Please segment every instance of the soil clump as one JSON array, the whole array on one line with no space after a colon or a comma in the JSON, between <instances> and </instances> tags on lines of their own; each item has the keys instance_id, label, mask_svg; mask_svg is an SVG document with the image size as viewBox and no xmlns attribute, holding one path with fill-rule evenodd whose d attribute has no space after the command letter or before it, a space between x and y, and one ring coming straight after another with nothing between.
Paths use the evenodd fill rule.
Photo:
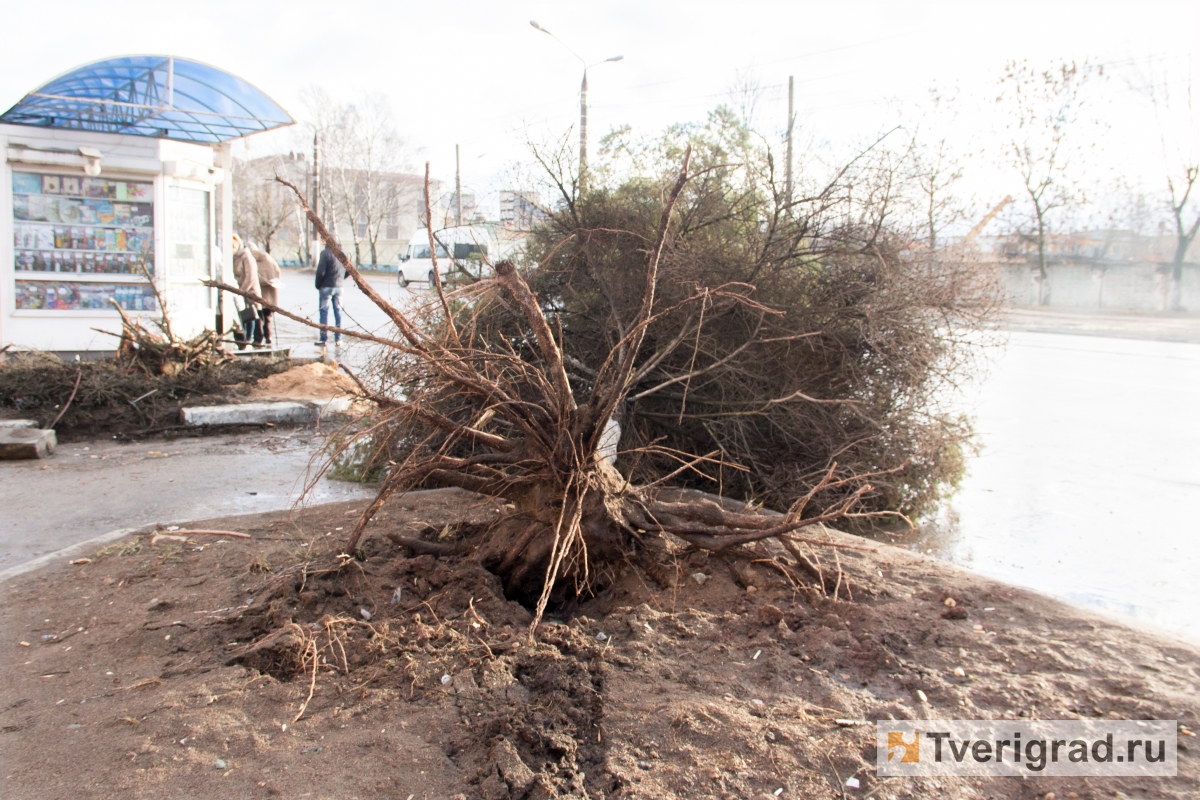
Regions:
<instances>
[{"instance_id":1,"label":"soil clump","mask_svg":"<svg viewBox=\"0 0 1200 800\"><path fill-rule=\"evenodd\" d=\"M258 380L248 394L250 398L295 399L319 399L358 394L358 389L353 380L338 370L337 366L319 362L314 362L291 367L283 372L279 372Z\"/></svg>"}]
</instances>

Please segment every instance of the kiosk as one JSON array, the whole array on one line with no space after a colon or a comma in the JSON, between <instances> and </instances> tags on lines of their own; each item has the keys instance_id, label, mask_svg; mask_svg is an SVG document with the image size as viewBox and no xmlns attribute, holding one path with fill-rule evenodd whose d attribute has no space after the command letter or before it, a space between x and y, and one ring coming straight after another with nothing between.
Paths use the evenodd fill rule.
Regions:
<instances>
[{"instance_id":1,"label":"kiosk","mask_svg":"<svg viewBox=\"0 0 1200 800\"><path fill-rule=\"evenodd\" d=\"M68 353L114 350L120 330L118 306L131 316L158 316L154 286L166 302L174 331L187 336L232 318L232 308L219 309L217 293L199 282L208 278L230 280L232 259L227 239L232 232L231 142L244 136L293 123L291 116L259 90L230 74L198 62L167 56L133 56L100 61L73 70L34 90L0 117L0 151L5 154L0 182L0 345Z\"/></svg>"}]
</instances>

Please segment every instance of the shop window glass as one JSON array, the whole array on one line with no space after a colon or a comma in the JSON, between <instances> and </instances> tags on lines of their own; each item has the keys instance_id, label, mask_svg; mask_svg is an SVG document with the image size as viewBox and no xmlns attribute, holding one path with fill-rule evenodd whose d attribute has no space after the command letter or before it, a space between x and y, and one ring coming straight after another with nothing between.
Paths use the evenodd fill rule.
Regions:
<instances>
[{"instance_id":1,"label":"shop window glass","mask_svg":"<svg viewBox=\"0 0 1200 800\"><path fill-rule=\"evenodd\" d=\"M17 309L78 310L111 310L110 299L127 310L154 310L155 302L144 276L154 274L154 220L153 183L104 177L90 177L13 171L14 258L17 275L15 298Z\"/></svg>"}]
</instances>

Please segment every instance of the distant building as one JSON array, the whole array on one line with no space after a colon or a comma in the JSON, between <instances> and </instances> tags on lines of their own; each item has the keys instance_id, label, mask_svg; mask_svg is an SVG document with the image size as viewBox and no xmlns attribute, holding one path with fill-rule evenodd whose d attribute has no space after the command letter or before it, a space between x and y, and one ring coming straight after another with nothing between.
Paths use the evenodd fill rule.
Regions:
<instances>
[{"instance_id":1,"label":"distant building","mask_svg":"<svg viewBox=\"0 0 1200 800\"><path fill-rule=\"evenodd\" d=\"M462 225L469 225L481 224L488 221L485 211L478 205L476 195L472 192L464 191L462 195ZM452 227L458 224L458 212L457 193L451 191L445 199L445 212L444 227Z\"/></svg>"},{"instance_id":2,"label":"distant building","mask_svg":"<svg viewBox=\"0 0 1200 800\"><path fill-rule=\"evenodd\" d=\"M379 173L374 179L387 188L377 193L387 198L391 208L384 215L378 229L379 237L376 243L377 262L382 265L398 264L400 256L414 237L422 233L425 227L424 192L424 176L404 173ZM365 242L360 244L360 257L363 263L370 263L369 248L365 241L368 232L366 215L361 213L356 222L356 236ZM436 223L441 207L436 199L440 195L442 182L431 178L432 212ZM339 222L339 230L344 223Z\"/></svg>"},{"instance_id":3,"label":"distant building","mask_svg":"<svg viewBox=\"0 0 1200 800\"><path fill-rule=\"evenodd\" d=\"M411 240L424 229L424 176L404 173L380 172L372 175L356 170L335 171L322 168L322 213L347 252L353 256L357 240L359 261L365 265L371 263L369 235L376 232L376 264L395 265ZM304 241L309 229L298 213L292 213L294 202L286 193L275 191L263 197L262 189L276 173L284 175L309 196L312 190L311 162L307 162L303 153L261 157L239 164L235 177L235 202L239 227L257 242L267 237L259 230L271 230L271 252L286 262L303 261ZM443 221L447 213L440 180L431 180L432 209L435 226ZM374 209L384 209L374 219L366 213L368 192ZM352 221L349 217L350 207L360 210Z\"/></svg>"},{"instance_id":4,"label":"distant building","mask_svg":"<svg viewBox=\"0 0 1200 800\"><path fill-rule=\"evenodd\" d=\"M536 192L523 192L511 190L500 191L500 220L504 227L517 230L529 230L536 224L546 219L548 215L543 209L540 194Z\"/></svg>"}]
</instances>

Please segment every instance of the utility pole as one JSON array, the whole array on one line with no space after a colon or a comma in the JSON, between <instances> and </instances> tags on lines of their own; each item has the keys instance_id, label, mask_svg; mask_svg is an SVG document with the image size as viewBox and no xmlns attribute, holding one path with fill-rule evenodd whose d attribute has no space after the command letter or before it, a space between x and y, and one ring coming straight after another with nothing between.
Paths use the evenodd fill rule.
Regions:
<instances>
[{"instance_id":1,"label":"utility pole","mask_svg":"<svg viewBox=\"0 0 1200 800\"><path fill-rule=\"evenodd\" d=\"M456 153L456 222L457 226L461 227L463 223L462 202L461 166L460 155L460 147L457 143L455 147Z\"/></svg>"},{"instance_id":2,"label":"utility pole","mask_svg":"<svg viewBox=\"0 0 1200 800\"><path fill-rule=\"evenodd\" d=\"M320 184L319 161L319 132L314 132L313 149L313 158L312 209L318 218L324 220L320 213Z\"/></svg>"},{"instance_id":3,"label":"utility pole","mask_svg":"<svg viewBox=\"0 0 1200 800\"><path fill-rule=\"evenodd\" d=\"M580 139L579 162L579 175L580 193L583 192L586 180L587 162L588 123L587 116L588 106L587 97L588 93L587 70L585 69L583 73L580 92Z\"/></svg>"},{"instance_id":4,"label":"utility pole","mask_svg":"<svg viewBox=\"0 0 1200 800\"><path fill-rule=\"evenodd\" d=\"M793 148L794 112L794 76L789 76L788 87L788 115L786 149L786 183L785 196L787 205L791 206L793 195Z\"/></svg>"},{"instance_id":5,"label":"utility pole","mask_svg":"<svg viewBox=\"0 0 1200 800\"><path fill-rule=\"evenodd\" d=\"M310 229L310 222L306 214L300 213L302 220L302 230L304 246L301 249L301 266L309 266L311 259L311 245L312 235ZM310 193L311 183L311 177L310 170L305 170L305 176L304 195L307 199Z\"/></svg>"}]
</instances>

